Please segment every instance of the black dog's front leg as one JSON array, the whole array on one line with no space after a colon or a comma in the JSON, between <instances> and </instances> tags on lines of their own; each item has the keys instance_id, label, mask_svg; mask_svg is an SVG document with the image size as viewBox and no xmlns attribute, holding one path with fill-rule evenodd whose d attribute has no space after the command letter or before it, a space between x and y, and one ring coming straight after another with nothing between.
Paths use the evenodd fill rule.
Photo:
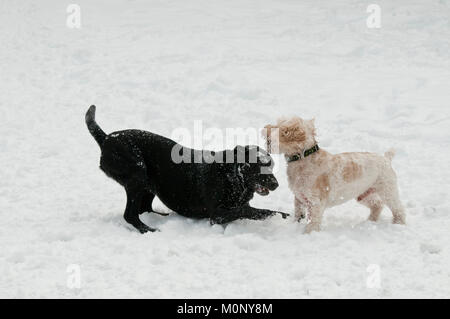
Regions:
<instances>
[{"instance_id":1,"label":"black dog's front leg","mask_svg":"<svg viewBox=\"0 0 450 319\"><path fill-rule=\"evenodd\" d=\"M289 214L277 211L270 211L272 210L254 208L248 205L247 205L242 208L245 217L243 218L258 220L262 220L267 218L276 214L281 214L282 218L285 219Z\"/></svg>"},{"instance_id":2,"label":"black dog's front leg","mask_svg":"<svg viewBox=\"0 0 450 319\"><path fill-rule=\"evenodd\" d=\"M210 217L210 224L223 224L231 222L239 219L243 219L262 220L274 215L278 213L282 215L282 218L286 218L289 214L281 212L264 209L259 209L248 206L250 205L246 205L238 209L218 209L215 215Z\"/></svg>"},{"instance_id":3,"label":"black dog's front leg","mask_svg":"<svg viewBox=\"0 0 450 319\"><path fill-rule=\"evenodd\" d=\"M226 224L233 221L243 218L242 216L241 209L232 209L218 208L215 212L213 216L210 216L210 223L211 225L218 224Z\"/></svg>"}]
</instances>

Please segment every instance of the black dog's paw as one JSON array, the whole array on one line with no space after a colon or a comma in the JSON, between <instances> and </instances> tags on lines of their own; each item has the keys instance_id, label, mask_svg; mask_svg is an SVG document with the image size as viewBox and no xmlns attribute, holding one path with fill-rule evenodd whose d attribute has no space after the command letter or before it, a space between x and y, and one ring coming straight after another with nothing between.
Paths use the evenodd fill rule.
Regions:
<instances>
[{"instance_id":1,"label":"black dog's paw","mask_svg":"<svg viewBox=\"0 0 450 319\"><path fill-rule=\"evenodd\" d=\"M150 227L146 225L142 225L138 227L137 228L141 234L143 234L147 232L151 232L160 231L159 229Z\"/></svg>"},{"instance_id":2,"label":"black dog's paw","mask_svg":"<svg viewBox=\"0 0 450 319\"><path fill-rule=\"evenodd\" d=\"M282 212L278 212L280 215L281 213L282 218L285 219L289 216L290 216L290 214Z\"/></svg>"}]
</instances>

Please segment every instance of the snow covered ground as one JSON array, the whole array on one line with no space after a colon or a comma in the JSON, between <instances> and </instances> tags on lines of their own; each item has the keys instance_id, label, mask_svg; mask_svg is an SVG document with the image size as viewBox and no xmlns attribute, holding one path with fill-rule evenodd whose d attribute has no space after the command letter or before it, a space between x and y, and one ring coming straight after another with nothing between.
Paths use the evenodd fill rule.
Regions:
<instances>
[{"instance_id":1,"label":"snow covered ground","mask_svg":"<svg viewBox=\"0 0 450 319\"><path fill-rule=\"evenodd\" d=\"M81 29L66 27L67 1L0 1L0 297L144 297L157 298L232 297L269 298L366 297L450 297L450 204L449 200L450 92L450 0L376 1L381 9L381 29L369 29L366 25L368 1L227 0L159 1L130 0L100 1L76 0L81 9ZM97 121L108 132L125 128L140 128L169 136L179 127L193 131L195 121L201 120L205 128L261 127L284 114L316 118L320 146L332 152L398 150L393 163L399 177L401 196L407 210L407 226L391 225L391 213L385 209L379 223L367 222L368 210L353 202L326 211L322 233L302 234L304 225L277 217L264 221L238 221L224 228L176 216L143 216L144 223L161 228L161 232L142 235L126 224L122 217L125 203L125 191L98 169L99 149L84 125L84 114L90 104L97 104ZM284 161L279 158L279 188L268 197L254 197L253 206L293 212L293 197L287 187ZM67 266L74 264L80 266L81 288L69 289ZM161 211L170 211L158 201L154 205ZM210 141L214 146L222 141Z\"/></svg>"}]
</instances>

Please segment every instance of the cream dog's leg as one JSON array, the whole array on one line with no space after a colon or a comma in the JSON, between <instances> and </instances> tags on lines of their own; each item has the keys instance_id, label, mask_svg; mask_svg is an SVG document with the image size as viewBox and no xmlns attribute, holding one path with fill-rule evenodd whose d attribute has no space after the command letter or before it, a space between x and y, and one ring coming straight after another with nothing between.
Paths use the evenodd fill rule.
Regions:
<instances>
[{"instance_id":1,"label":"cream dog's leg","mask_svg":"<svg viewBox=\"0 0 450 319\"><path fill-rule=\"evenodd\" d=\"M383 202L380 196L375 192L371 192L371 193L365 196L364 195L364 194L359 197L357 201L361 204L369 208L371 211L368 219L371 221L377 221L383 208Z\"/></svg>"},{"instance_id":2,"label":"cream dog's leg","mask_svg":"<svg viewBox=\"0 0 450 319\"><path fill-rule=\"evenodd\" d=\"M320 206L322 205L313 205L310 210L310 214L309 216L310 220L305 229L305 233L310 233L313 231L320 231L322 219L324 211L324 209Z\"/></svg>"},{"instance_id":3,"label":"cream dog's leg","mask_svg":"<svg viewBox=\"0 0 450 319\"><path fill-rule=\"evenodd\" d=\"M405 224L405 210L399 198L398 188L396 175L392 168L386 171L381 181L379 181L379 186L376 186L377 192L380 196L383 202L388 206L391 211L393 215L393 223L398 224Z\"/></svg>"},{"instance_id":4,"label":"cream dog's leg","mask_svg":"<svg viewBox=\"0 0 450 319\"><path fill-rule=\"evenodd\" d=\"M295 215L295 219L298 221L305 218L306 217L308 208L307 208L306 204L305 204L300 201L295 197L294 199Z\"/></svg>"},{"instance_id":5,"label":"cream dog's leg","mask_svg":"<svg viewBox=\"0 0 450 319\"><path fill-rule=\"evenodd\" d=\"M393 217L393 223L398 224L405 224L405 211L402 204L399 199L398 191L399 190L395 189L391 192L393 193L388 194L384 200L386 204L390 209L392 211Z\"/></svg>"}]
</instances>

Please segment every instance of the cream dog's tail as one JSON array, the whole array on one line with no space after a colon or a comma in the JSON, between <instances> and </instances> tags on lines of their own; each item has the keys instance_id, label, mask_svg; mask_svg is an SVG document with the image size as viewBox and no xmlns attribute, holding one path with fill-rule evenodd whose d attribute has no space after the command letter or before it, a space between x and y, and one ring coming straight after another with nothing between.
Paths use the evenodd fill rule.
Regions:
<instances>
[{"instance_id":1,"label":"cream dog's tail","mask_svg":"<svg viewBox=\"0 0 450 319\"><path fill-rule=\"evenodd\" d=\"M390 149L386 152L384 154L385 157L391 161L392 161L393 157L394 157L396 152L395 151L392 147L391 149Z\"/></svg>"}]
</instances>

